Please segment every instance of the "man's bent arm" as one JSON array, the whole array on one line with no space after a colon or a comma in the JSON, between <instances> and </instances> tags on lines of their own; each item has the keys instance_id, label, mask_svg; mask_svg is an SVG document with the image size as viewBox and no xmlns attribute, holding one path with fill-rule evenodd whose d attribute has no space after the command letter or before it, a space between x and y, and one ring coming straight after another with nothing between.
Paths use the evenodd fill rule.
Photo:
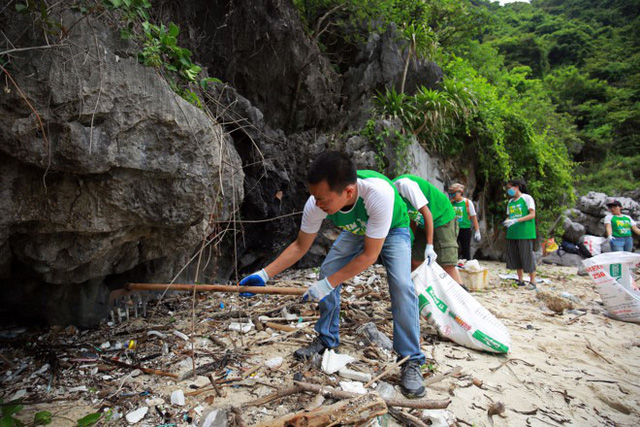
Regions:
<instances>
[{"instance_id":1,"label":"man's bent arm","mask_svg":"<svg viewBox=\"0 0 640 427\"><path fill-rule=\"evenodd\" d=\"M328 277L329 282L334 288L345 281L364 271L376 261L384 244L385 238L377 239L370 238L365 236L364 241L364 248L363 252L354 258L340 270Z\"/></svg>"},{"instance_id":2,"label":"man's bent arm","mask_svg":"<svg viewBox=\"0 0 640 427\"><path fill-rule=\"evenodd\" d=\"M424 219L425 230L426 236L426 244L433 244L433 236L434 232L433 217L431 212L427 205L426 205L419 209L419 211L422 215Z\"/></svg>"},{"instance_id":3,"label":"man's bent arm","mask_svg":"<svg viewBox=\"0 0 640 427\"><path fill-rule=\"evenodd\" d=\"M317 235L317 232L312 234L299 231L298 237L271 263L266 267L264 269L268 276L271 278L290 267L302 258L307 253L314 241Z\"/></svg>"}]
</instances>

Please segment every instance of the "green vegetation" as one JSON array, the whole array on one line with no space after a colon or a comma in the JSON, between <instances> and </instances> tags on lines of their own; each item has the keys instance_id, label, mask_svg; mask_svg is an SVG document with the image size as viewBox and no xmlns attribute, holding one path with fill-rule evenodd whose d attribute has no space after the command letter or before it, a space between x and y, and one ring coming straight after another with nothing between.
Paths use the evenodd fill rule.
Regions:
<instances>
[{"instance_id":1,"label":"green vegetation","mask_svg":"<svg viewBox=\"0 0 640 427\"><path fill-rule=\"evenodd\" d=\"M531 69L532 77L540 80L558 112L564 114L567 122L572 125L571 136L574 140L569 149L580 163L580 179L575 183L581 192L592 190L608 192L612 194L631 189L640 179L638 165L640 156L640 0L534 0L531 4L519 3L503 7L489 6L499 25L494 25L485 39L486 43L497 48L503 57L507 68L526 66Z\"/></svg>"},{"instance_id":2,"label":"green vegetation","mask_svg":"<svg viewBox=\"0 0 640 427\"><path fill-rule=\"evenodd\" d=\"M321 19L325 26L334 30L320 40L323 46L331 46L326 55L338 62L357 43L373 32L384 33L392 26L396 28L400 44L404 45L405 70L411 60L431 59L443 68L444 77L436 89L419 87L409 93L404 90L405 76L398 88L389 87L375 97L375 115L362 132L376 150L379 167L385 165L383 141L393 140L396 157L407 152L408 142L414 138L428 151L443 155L462 170L474 170L479 189L484 192L489 211L495 222L503 220L505 197L503 186L508 179L523 178L529 183L529 192L543 208L538 214L539 229L545 233L560 213L574 200L573 187L574 164L571 155L581 143L576 134L571 115L557 106L543 82L527 65L508 67L498 47L485 41L499 23L489 3L476 6L466 0L389 0L349 1L308 0L298 3L310 29ZM403 128L394 134L375 132L381 128L374 123L390 119L398 119ZM353 14L346 13L359 7L365 9Z\"/></svg>"},{"instance_id":3,"label":"green vegetation","mask_svg":"<svg viewBox=\"0 0 640 427\"><path fill-rule=\"evenodd\" d=\"M605 191L612 194L631 189L640 179L640 104L639 100L640 82L640 0L532 0L532 4L514 3L502 7L489 1L451 0L303 0L296 2L307 28L317 30L320 24L326 31L318 38L328 57L340 68L356 50L357 45L374 33L383 34L393 25L404 48L405 70L411 61L430 59L443 68L444 78L435 90L421 87L405 92L405 75L398 87L389 87L376 95L374 116L361 132L376 150L379 168L386 165L383 145L395 140L395 156L406 151L407 142L414 138L427 150L442 155L462 170L475 171L477 181L495 221L503 219L505 197L502 184L508 179L523 178L529 183L529 191L541 208L537 218L541 235L550 232L549 227L566 207L575 202L574 186L582 192L590 190ZM403 126L398 132L384 131L375 123L396 118Z\"/></svg>"},{"instance_id":4,"label":"green vegetation","mask_svg":"<svg viewBox=\"0 0 640 427\"><path fill-rule=\"evenodd\" d=\"M13 401L0 407L0 427L22 427L27 425L15 417L24 407L19 401ZM48 411L41 411L34 414L33 422L29 423L30 426L49 425L52 421L52 414ZM0 399L0 404L4 402Z\"/></svg>"},{"instance_id":5,"label":"green vegetation","mask_svg":"<svg viewBox=\"0 0 640 427\"><path fill-rule=\"evenodd\" d=\"M194 105L202 109L202 103L197 93L199 87L205 89L209 84L220 81L214 78L199 78L202 68L193 63L191 58L192 52L179 46L177 42L180 29L176 24L170 22L168 27L161 23L157 25L151 22L149 11L151 4L149 0L104 0L107 8L121 12L121 16L125 26L121 31L122 39L133 39L139 43L142 49L138 56L139 62L147 66L155 67L163 70L168 81L175 92Z\"/></svg>"}]
</instances>

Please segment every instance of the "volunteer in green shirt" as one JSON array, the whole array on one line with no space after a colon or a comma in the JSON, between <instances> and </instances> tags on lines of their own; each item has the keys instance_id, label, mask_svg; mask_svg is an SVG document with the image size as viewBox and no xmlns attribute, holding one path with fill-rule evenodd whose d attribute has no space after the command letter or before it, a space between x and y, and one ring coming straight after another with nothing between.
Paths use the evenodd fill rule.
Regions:
<instances>
[{"instance_id":1,"label":"volunteer in green shirt","mask_svg":"<svg viewBox=\"0 0 640 427\"><path fill-rule=\"evenodd\" d=\"M609 200L606 205L609 212L604 219L607 236L612 251L623 251L632 252L633 248L633 242L632 231L640 236L640 230L637 226L636 222L629 216L621 213L622 206L620 202L616 200Z\"/></svg>"},{"instance_id":2,"label":"volunteer in green shirt","mask_svg":"<svg viewBox=\"0 0 640 427\"><path fill-rule=\"evenodd\" d=\"M254 286L264 286L268 280L293 265L309 251L325 218L343 230L332 246L320 268L319 279L309 286L303 298L319 302L320 316L314 327L318 335L310 344L295 351L294 358L305 360L339 345L340 303L341 283L359 274L372 265L379 257L386 269L393 320L393 347L399 358L409 358L401 367L400 389L407 397L420 397L426 394L420 366L426 362L420 346L420 325L417 294L411 278L411 238L406 205L389 179L375 171L357 171L351 159L345 154L329 150L317 157L310 167L307 177L308 190L311 194L304 207L300 230L296 239L276 259L261 270L243 279L239 285Z\"/></svg>"},{"instance_id":3,"label":"volunteer in green shirt","mask_svg":"<svg viewBox=\"0 0 640 427\"><path fill-rule=\"evenodd\" d=\"M455 212L459 227L457 242L459 247L459 254L462 259L468 260L472 259L470 251L470 243L472 235L471 230L472 223L474 231L473 236L474 241L479 242L481 239L475 208L473 202L463 196L465 186L459 183L454 183L449 188L449 196L453 208Z\"/></svg>"},{"instance_id":4,"label":"volunteer in green shirt","mask_svg":"<svg viewBox=\"0 0 640 427\"><path fill-rule=\"evenodd\" d=\"M412 250L412 270L418 267L423 261L429 264L437 259L442 268L458 283L462 284L461 279L456 267L458 259L457 228L457 223L454 210L445 194L425 179L412 175L407 174L395 178L393 182L401 196L405 200L412 223L412 228L415 235Z\"/></svg>"},{"instance_id":5,"label":"volunteer in green shirt","mask_svg":"<svg viewBox=\"0 0 640 427\"><path fill-rule=\"evenodd\" d=\"M526 188L524 181L520 180L509 180L506 187L508 196L511 198L508 203L507 208L507 218L503 223L507 228L507 238L506 267L509 269L516 269L518 277L518 286L524 286L523 276L523 272L529 273L530 278L529 289L535 289L535 276L536 266L533 251L533 244L536 238L535 220L536 210L534 199L530 195L525 194Z\"/></svg>"}]
</instances>

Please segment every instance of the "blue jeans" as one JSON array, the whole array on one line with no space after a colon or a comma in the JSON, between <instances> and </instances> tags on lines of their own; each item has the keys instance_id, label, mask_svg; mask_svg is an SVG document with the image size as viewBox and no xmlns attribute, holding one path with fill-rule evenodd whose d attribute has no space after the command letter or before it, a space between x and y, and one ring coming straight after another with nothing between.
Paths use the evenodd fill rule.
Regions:
<instances>
[{"instance_id":1,"label":"blue jeans","mask_svg":"<svg viewBox=\"0 0 640 427\"><path fill-rule=\"evenodd\" d=\"M612 237L610 241L611 252L619 251L623 251L632 252L633 240L632 236L627 236L625 237Z\"/></svg>"},{"instance_id":2,"label":"blue jeans","mask_svg":"<svg viewBox=\"0 0 640 427\"><path fill-rule=\"evenodd\" d=\"M380 256L387 271L387 278L389 289L393 319L393 347L397 354L402 358L410 355L410 360L424 364L425 357L420 348L420 329L418 305L418 300L411 277L411 242L410 233L408 228L391 229L385 240ZM320 278L328 277L342 268L364 250L364 237L343 231L335 241L320 269ZM341 283L326 297L319 303L320 311L320 318L315 325L315 329L326 346L330 348L338 347L339 341L340 301Z\"/></svg>"}]
</instances>

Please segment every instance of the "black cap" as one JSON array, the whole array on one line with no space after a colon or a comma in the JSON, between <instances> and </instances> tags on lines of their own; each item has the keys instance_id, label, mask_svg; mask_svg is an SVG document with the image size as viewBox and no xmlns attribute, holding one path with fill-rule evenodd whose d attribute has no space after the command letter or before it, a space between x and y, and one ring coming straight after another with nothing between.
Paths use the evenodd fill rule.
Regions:
<instances>
[{"instance_id":1,"label":"black cap","mask_svg":"<svg viewBox=\"0 0 640 427\"><path fill-rule=\"evenodd\" d=\"M621 203L619 201L611 199L609 199L606 203L606 205L607 207L614 206L622 207Z\"/></svg>"}]
</instances>

